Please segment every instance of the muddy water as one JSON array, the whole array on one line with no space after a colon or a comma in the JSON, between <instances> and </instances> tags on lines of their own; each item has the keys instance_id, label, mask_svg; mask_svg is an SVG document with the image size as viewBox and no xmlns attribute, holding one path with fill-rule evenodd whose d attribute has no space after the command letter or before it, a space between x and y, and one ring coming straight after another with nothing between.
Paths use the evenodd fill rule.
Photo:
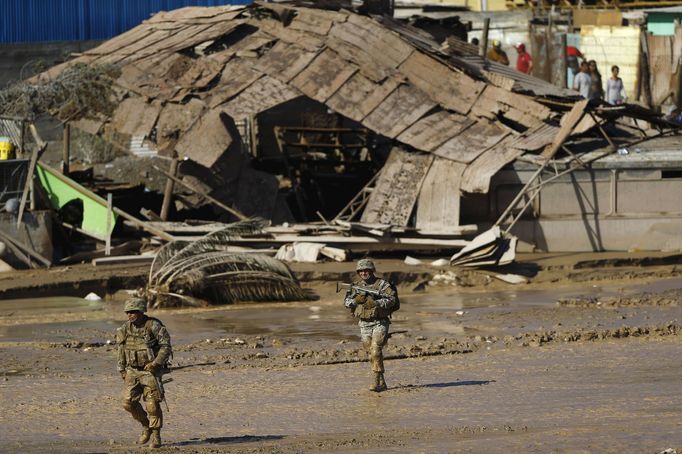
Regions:
<instances>
[{"instance_id":1,"label":"muddy water","mask_svg":"<svg viewBox=\"0 0 682 454\"><path fill-rule=\"evenodd\" d=\"M394 330L403 329L428 337L460 335L503 335L513 333L510 326L499 326L494 322L498 316L525 315L529 312L556 307L557 299L584 296L607 296L645 292L656 292L682 287L682 279L667 279L645 284L627 286L609 285L584 285L559 291L513 289L500 292L461 292L457 290L411 294L402 297L402 309L394 315ZM357 327L341 305L341 297L326 297L319 301L302 303L248 304L202 309L162 310L151 313L163 320L179 342L191 342L205 338L225 336L254 335L295 337L307 339L357 340ZM77 336L105 339L111 337L113 330L123 322L122 302L93 302L71 297L54 297L0 301L0 339L7 341L59 341ZM551 321L538 317L535 321L522 325L525 330L551 328ZM648 316L646 310L633 311L625 316L637 318L633 322L644 322Z\"/></svg>"}]
</instances>

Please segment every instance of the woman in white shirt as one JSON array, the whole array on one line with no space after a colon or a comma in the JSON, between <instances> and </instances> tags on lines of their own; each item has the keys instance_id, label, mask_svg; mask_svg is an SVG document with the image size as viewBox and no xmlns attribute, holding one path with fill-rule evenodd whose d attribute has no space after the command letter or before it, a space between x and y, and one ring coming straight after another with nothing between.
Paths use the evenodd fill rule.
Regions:
<instances>
[{"instance_id":1,"label":"woman in white shirt","mask_svg":"<svg viewBox=\"0 0 682 454\"><path fill-rule=\"evenodd\" d=\"M625 93L624 87L622 79L618 76L619 72L619 67L614 65L611 69L612 76L607 80L606 93L606 101L610 104L614 105L618 105L624 103L626 98Z\"/></svg>"}]
</instances>

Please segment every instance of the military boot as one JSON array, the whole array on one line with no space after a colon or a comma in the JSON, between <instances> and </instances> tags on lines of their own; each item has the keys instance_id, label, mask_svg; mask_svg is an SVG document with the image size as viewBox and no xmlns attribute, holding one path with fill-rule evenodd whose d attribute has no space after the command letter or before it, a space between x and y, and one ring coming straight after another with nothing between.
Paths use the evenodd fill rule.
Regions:
<instances>
[{"instance_id":1,"label":"military boot","mask_svg":"<svg viewBox=\"0 0 682 454\"><path fill-rule=\"evenodd\" d=\"M379 375L379 384L377 388L376 392L381 392L387 390L387 386L385 381L384 378L384 373L382 372L377 374Z\"/></svg>"},{"instance_id":2,"label":"military boot","mask_svg":"<svg viewBox=\"0 0 682 454\"><path fill-rule=\"evenodd\" d=\"M374 372L374 380L373 384L369 387L369 390L374 392L378 392L380 391L381 383L381 373L377 372Z\"/></svg>"},{"instance_id":3,"label":"military boot","mask_svg":"<svg viewBox=\"0 0 682 454\"><path fill-rule=\"evenodd\" d=\"M161 445L160 429L153 429L151 432L151 442L150 447L153 448L159 448Z\"/></svg>"},{"instance_id":4,"label":"military boot","mask_svg":"<svg viewBox=\"0 0 682 454\"><path fill-rule=\"evenodd\" d=\"M138 444L142 445L148 442L150 438L153 430L148 427L145 427L137 442Z\"/></svg>"}]
</instances>

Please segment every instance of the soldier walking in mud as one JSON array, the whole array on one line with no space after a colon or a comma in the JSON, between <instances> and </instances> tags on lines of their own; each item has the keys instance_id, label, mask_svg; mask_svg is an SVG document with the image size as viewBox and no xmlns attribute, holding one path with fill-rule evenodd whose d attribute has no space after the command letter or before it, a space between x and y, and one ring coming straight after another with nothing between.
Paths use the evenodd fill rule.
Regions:
<instances>
[{"instance_id":1,"label":"soldier walking in mud","mask_svg":"<svg viewBox=\"0 0 682 454\"><path fill-rule=\"evenodd\" d=\"M151 439L150 448L158 448L161 444L160 432L163 422L161 402L165 399L161 375L167 370L167 364L172 354L170 336L162 322L145 314L147 307L146 300L139 298L133 298L125 302L124 309L129 320L116 331L116 342L118 346L118 370L125 383L123 395L123 408L132 414L133 418L142 424L144 430L138 441L139 444L145 444ZM146 413L140 402L141 396L144 400Z\"/></svg>"},{"instance_id":2,"label":"soldier walking in mud","mask_svg":"<svg viewBox=\"0 0 682 454\"><path fill-rule=\"evenodd\" d=\"M363 345L369 356L374 380L369 389L375 392L385 391L387 388L384 377L383 348L386 344L389 336L390 314L398 308L397 291L388 281L378 278L374 274L376 270L373 262L367 258L358 261L356 268L359 279L352 284L345 297L344 302L345 307L349 308L354 317L359 319L359 324Z\"/></svg>"}]
</instances>

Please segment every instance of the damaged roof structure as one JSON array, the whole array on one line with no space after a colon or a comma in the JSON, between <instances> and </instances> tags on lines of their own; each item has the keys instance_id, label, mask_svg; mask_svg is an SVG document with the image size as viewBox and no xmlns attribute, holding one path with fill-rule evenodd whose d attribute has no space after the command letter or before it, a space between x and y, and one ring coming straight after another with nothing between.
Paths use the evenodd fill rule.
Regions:
<instances>
[{"instance_id":1,"label":"damaged roof structure","mask_svg":"<svg viewBox=\"0 0 682 454\"><path fill-rule=\"evenodd\" d=\"M333 11L282 4L257 4L241 7L192 7L157 14L135 28L43 74L39 78L53 77L70 64L117 64L122 71L115 85L121 101L111 117L77 121L73 125L129 147L141 143L160 154L188 159L220 175L238 174L244 159L236 125L293 99L308 98L394 142L393 147L364 205L360 219L363 223L414 227L421 233L452 234L460 231L460 193L487 193L492 177L505 166L525 154L551 149L564 115L578 98L577 94L477 57L472 46L451 40L441 47L427 33L384 17L370 17L344 10ZM567 132L583 132L600 120L594 116L591 124ZM604 118L621 116L611 109ZM650 115L636 110L641 119Z\"/></svg>"}]
</instances>

